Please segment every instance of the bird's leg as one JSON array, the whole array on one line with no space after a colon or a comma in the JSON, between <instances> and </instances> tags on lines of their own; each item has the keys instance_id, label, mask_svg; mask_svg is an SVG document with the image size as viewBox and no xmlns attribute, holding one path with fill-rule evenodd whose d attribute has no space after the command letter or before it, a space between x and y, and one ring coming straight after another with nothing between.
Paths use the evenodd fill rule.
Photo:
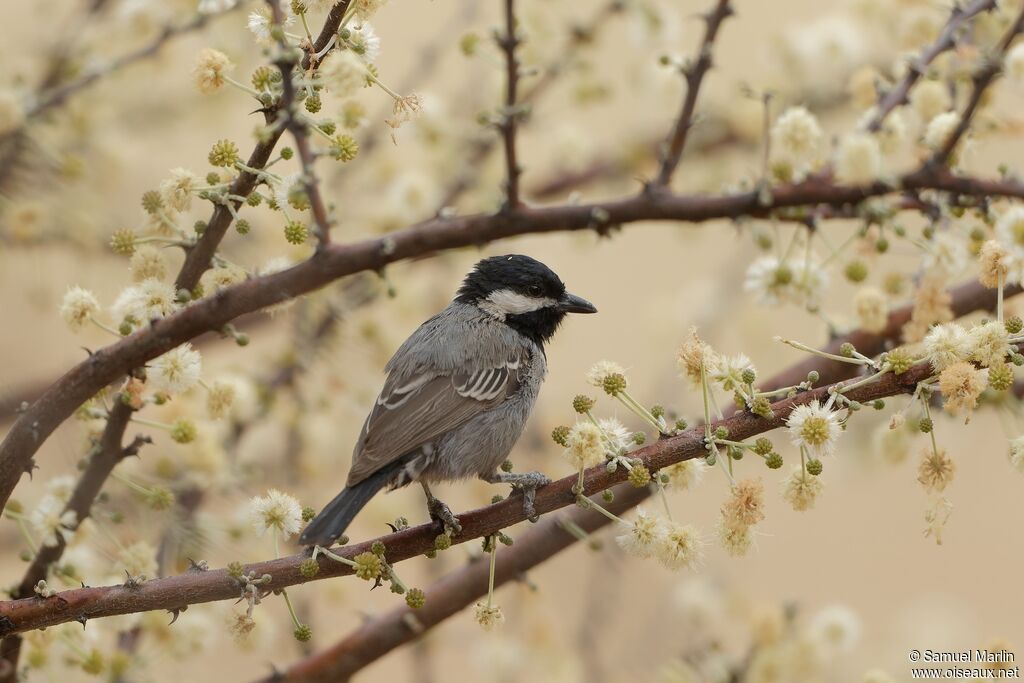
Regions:
<instances>
[{"instance_id":1,"label":"bird's leg","mask_svg":"<svg viewBox=\"0 0 1024 683\"><path fill-rule=\"evenodd\" d=\"M427 484L421 481L421 484L427 499L428 511L431 519L442 523L445 533L460 533L462 529L460 522L445 503L434 497Z\"/></svg>"},{"instance_id":2,"label":"bird's leg","mask_svg":"<svg viewBox=\"0 0 1024 683\"><path fill-rule=\"evenodd\" d=\"M540 472L513 473L501 471L497 471L481 477L489 483L506 483L523 492L524 501L523 506L525 514L530 521L536 521L538 517L534 504L537 489L550 483L550 479Z\"/></svg>"}]
</instances>

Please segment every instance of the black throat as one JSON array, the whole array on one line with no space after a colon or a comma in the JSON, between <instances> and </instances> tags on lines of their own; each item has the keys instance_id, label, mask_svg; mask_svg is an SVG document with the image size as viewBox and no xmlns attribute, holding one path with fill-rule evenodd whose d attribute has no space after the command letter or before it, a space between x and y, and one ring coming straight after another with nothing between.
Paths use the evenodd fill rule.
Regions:
<instances>
[{"instance_id":1,"label":"black throat","mask_svg":"<svg viewBox=\"0 0 1024 683\"><path fill-rule=\"evenodd\" d=\"M524 336L533 341L543 350L545 343L554 335L566 314L556 308L549 307L526 313L514 315L506 315L504 323Z\"/></svg>"}]
</instances>

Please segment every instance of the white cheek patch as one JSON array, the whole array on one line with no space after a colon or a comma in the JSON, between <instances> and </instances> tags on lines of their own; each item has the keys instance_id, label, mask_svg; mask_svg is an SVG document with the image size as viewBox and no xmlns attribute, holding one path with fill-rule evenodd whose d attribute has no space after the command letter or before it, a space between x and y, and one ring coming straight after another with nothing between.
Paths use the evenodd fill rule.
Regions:
<instances>
[{"instance_id":1,"label":"white cheek patch","mask_svg":"<svg viewBox=\"0 0 1024 683\"><path fill-rule=\"evenodd\" d=\"M554 299L546 297L530 297L513 291L509 289L502 289L493 292L484 300L478 303L479 307L498 319L503 320L510 315L517 315L532 312L547 307L555 306L558 302Z\"/></svg>"}]
</instances>

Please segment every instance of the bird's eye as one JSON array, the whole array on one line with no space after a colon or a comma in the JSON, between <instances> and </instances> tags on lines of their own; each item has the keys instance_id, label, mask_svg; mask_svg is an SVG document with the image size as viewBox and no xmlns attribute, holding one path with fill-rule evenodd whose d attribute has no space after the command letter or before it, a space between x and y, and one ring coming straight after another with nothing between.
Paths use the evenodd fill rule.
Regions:
<instances>
[{"instance_id":1,"label":"bird's eye","mask_svg":"<svg viewBox=\"0 0 1024 683\"><path fill-rule=\"evenodd\" d=\"M536 285L530 285L527 289L528 295L535 297L539 297L542 292L540 286Z\"/></svg>"}]
</instances>

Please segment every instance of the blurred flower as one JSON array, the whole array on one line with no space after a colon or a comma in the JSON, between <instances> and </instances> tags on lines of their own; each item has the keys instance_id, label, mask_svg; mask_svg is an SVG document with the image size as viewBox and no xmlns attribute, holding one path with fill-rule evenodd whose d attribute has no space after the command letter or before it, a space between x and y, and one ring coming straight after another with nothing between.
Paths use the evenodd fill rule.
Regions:
<instances>
[{"instance_id":1,"label":"blurred flower","mask_svg":"<svg viewBox=\"0 0 1024 683\"><path fill-rule=\"evenodd\" d=\"M888 304L885 294L880 290L874 287L862 287L854 297L854 305L856 310L859 326L867 332L878 333L884 330L888 324Z\"/></svg>"},{"instance_id":2,"label":"blurred flower","mask_svg":"<svg viewBox=\"0 0 1024 683\"><path fill-rule=\"evenodd\" d=\"M476 603L474 614L477 622L483 630L490 631L497 627L500 627L504 622L504 615L499 605L487 605L483 603Z\"/></svg>"},{"instance_id":3,"label":"blurred flower","mask_svg":"<svg viewBox=\"0 0 1024 683\"><path fill-rule=\"evenodd\" d=\"M380 39L376 34L371 24L363 21L362 25L352 28L349 39L354 51L368 63L374 63L380 51Z\"/></svg>"},{"instance_id":4,"label":"blurred flower","mask_svg":"<svg viewBox=\"0 0 1024 683\"><path fill-rule=\"evenodd\" d=\"M225 76L234 69L234 65L224 53L211 48L205 48L200 51L193 73L196 87L202 94L210 94L221 88L225 82Z\"/></svg>"},{"instance_id":5,"label":"blurred flower","mask_svg":"<svg viewBox=\"0 0 1024 683\"><path fill-rule=\"evenodd\" d=\"M117 566L116 570L118 574L133 577L140 576L150 578L158 577L158 567L156 559L156 548L144 541L138 541L119 550L117 557Z\"/></svg>"},{"instance_id":6,"label":"blurred flower","mask_svg":"<svg viewBox=\"0 0 1024 683\"><path fill-rule=\"evenodd\" d=\"M923 268L930 273L945 277L957 275L963 270L967 263L968 255L966 245L961 237L949 231L938 233L927 246L923 261Z\"/></svg>"},{"instance_id":7,"label":"blurred flower","mask_svg":"<svg viewBox=\"0 0 1024 683\"><path fill-rule=\"evenodd\" d=\"M134 282L141 282L148 279L161 280L167 278L168 266L167 261L161 249L152 245L144 244L136 248L129 261L129 271Z\"/></svg>"},{"instance_id":8,"label":"blurred flower","mask_svg":"<svg viewBox=\"0 0 1024 683\"><path fill-rule=\"evenodd\" d=\"M320 66L319 74L327 90L337 96L343 98L350 97L358 92L366 83L366 64L351 50L333 51Z\"/></svg>"},{"instance_id":9,"label":"blurred flower","mask_svg":"<svg viewBox=\"0 0 1024 683\"><path fill-rule=\"evenodd\" d=\"M199 0L198 12L202 14L212 14L226 11L232 8L237 4L237 0Z\"/></svg>"},{"instance_id":10,"label":"blurred flower","mask_svg":"<svg viewBox=\"0 0 1024 683\"><path fill-rule=\"evenodd\" d=\"M822 609L811 619L809 630L812 637L826 647L826 649L836 653L843 653L848 652L854 648L859 640L861 629L860 621L851 610L843 606L833 605Z\"/></svg>"},{"instance_id":11,"label":"blurred flower","mask_svg":"<svg viewBox=\"0 0 1024 683\"><path fill-rule=\"evenodd\" d=\"M997 288L1000 282L1006 284L1008 280L1011 257L1009 251L996 240L988 240L982 246L979 253L980 274L979 279L980 283L989 288ZM1019 276L1015 279L1019 280Z\"/></svg>"},{"instance_id":12,"label":"blurred flower","mask_svg":"<svg viewBox=\"0 0 1024 683\"><path fill-rule=\"evenodd\" d=\"M300 530L302 522L302 508L294 497L271 488L264 497L253 497L249 503L249 511L252 523L258 534L262 536L267 530L279 530L285 540Z\"/></svg>"},{"instance_id":13,"label":"blurred flower","mask_svg":"<svg viewBox=\"0 0 1024 683\"><path fill-rule=\"evenodd\" d=\"M209 388L207 399L207 409L209 416L213 419L219 419L225 416L229 411L234 400L236 391L234 385L216 380Z\"/></svg>"},{"instance_id":14,"label":"blurred flower","mask_svg":"<svg viewBox=\"0 0 1024 683\"><path fill-rule=\"evenodd\" d=\"M667 568L675 570L684 568L691 569L700 564L703 556L703 542L698 531L691 525L680 525L667 522L654 547L654 554L658 561Z\"/></svg>"},{"instance_id":15,"label":"blurred flower","mask_svg":"<svg viewBox=\"0 0 1024 683\"><path fill-rule=\"evenodd\" d=\"M665 531L662 521L656 517L650 516L641 508L637 508L635 520L629 524L627 533L616 537L616 541L620 547L630 555L640 558L649 558L656 552L656 546L664 535Z\"/></svg>"},{"instance_id":16,"label":"blurred flower","mask_svg":"<svg viewBox=\"0 0 1024 683\"><path fill-rule=\"evenodd\" d=\"M929 492L942 492L951 482L954 476L956 468L955 463L949 458L944 449L936 451L929 448L924 453L918 469L918 482Z\"/></svg>"},{"instance_id":17,"label":"blurred flower","mask_svg":"<svg viewBox=\"0 0 1024 683\"><path fill-rule=\"evenodd\" d=\"M180 167L171 170L171 177L162 182L160 188L160 195L164 202L173 209L180 212L188 210L191 206L192 194L199 186L199 178L190 171Z\"/></svg>"},{"instance_id":18,"label":"blurred flower","mask_svg":"<svg viewBox=\"0 0 1024 683\"><path fill-rule=\"evenodd\" d=\"M932 118L927 127L924 136L924 142L927 147L933 151L938 151L945 146L957 127L960 117L958 113L950 111L939 114Z\"/></svg>"},{"instance_id":19,"label":"blurred flower","mask_svg":"<svg viewBox=\"0 0 1024 683\"><path fill-rule=\"evenodd\" d=\"M81 330L99 310L99 304L95 296L89 290L76 286L68 289L63 299L60 309L60 313L66 324L74 331Z\"/></svg>"},{"instance_id":20,"label":"blurred flower","mask_svg":"<svg viewBox=\"0 0 1024 683\"><path fill-rule=\"evenodd\" d=\"M737 482L732 488L730 497L723 505L720 512L728 525L735 526L751 526L758 523L764 519L764 488L760 479L748 479Z\"/></svg>"},{"instance_id":21,"label":"blurred flower","mask_svg":"<svg viewBox=\"0 0 1024 683\"><path fill-rule=\"evenodd\" d=\"M688 490L698 485L702 479L707 466L703 464L701 459L695 458L682 461L659 470L661 474L667 475L669 480L666 486L670 489L683 490Z\"/></svg>"},{"instance_id":22,"label":"blurred flower","mask_svg":"<svg viewBox=\"0 0 1024 683\"><path fill-rule=\"evenodd\" d=\"M354 15L358 18L364 21L368 19L387 3L387 0L352 0L350 7Z\"/></svg>"},{"instance_id":23,"label":"blurred flower","mask_svg":"<svg viewBox=\"0 0 1024 683\"><path fill-rule=\"evenodd\" d=\"M836 165L836 174L840 182L852 185L870 184L876 180L881 173L882 162L879 144L875 137L867 133L855 133L843 139L840 145Z\"/></svg>"},{"instance_id":24,"label":"blurred flower","mask_svg":"<svg viewBox=\"0 0 1024 683\"><path fill-rule=\"evenodd\" d=\"M40 501L29 517L29 521L41 538L42 545L46 547L54 547L61 543L69 540L77 524L77 513L72 510L63 511L66 503L54 495L46 495Z\"/></svg>"},{"instance_id":25,"label":"blurred flower","mask_svg":"<svg viewBox=\"0 0 1024 683\"><path fill-rule=\"evenodd\" d=\"M1019 85L1024 81L1024 44L1016 44L1006 55L1004 61L1004 71L1008 79Z\"/></svg>"},{"instance_id":26,"label":"blurred flower","mask_svg":"<svg viewBox=\"0 0 1024 683\"><path fill-rule=\"evenodd\" d=\"M202 367L200 353L192 348L191 343L185 343L151 361L147 375L147 383L156 393L179 394L191 388L199 381Z\"/></svg>"},{"instance_id":27,"label":"blurred flower","mask_svg":"<svg viewBox=\"0 0 1024 683\"><path fill-rule=\"evenodd\" d=\"M830 410L820 404L819 400L814 400L807 404L798 406L790 413L786 423L792 441L796 446L806 448L811 456L817 458L830 455L834 452L837 441L842 431L839 421L838 412Z\"/></svg>"},{"instance_id":28,"label":"blurred flower","mask_svg":"<svg viewBox=\"0 0 1024 683\"><path fill-rule=\"evenodd\" d=\"M796 511L805 511L812 508L823 487L820 477L811 475L806 472L803 466L795 466L784 482L783 497L792 507Z\"/></svg>"},{"instance_id":29,"label":"blurred flower","mask_svg":"<svg viewBox=\"0 0 1024 683\"><path fill-rule=\"evenodd\" d=\"M824 140L824 135L815 117L805 107L790 107L776 121L771 130L772 154L778 159L789 165L797 179L805 174L819 158Z\"/></svg>"},{"instance_id":30,"label":"blurred flower","mask_svg":"<svg viewBox=\"0 0 1024 683\"><path fill-rule=\"evenodd\" d=\"M731 556L737 557L745 555L748 551L752 543L752 538L751 527L744 525L739 525L729 524L723 519L719 524L717 528L721 545Z\"/></svg>"},{"instance_id":31,"label":"blurred flower","mask_svg":"<svg viewBox=\"0 0 1024 683\"><path fill-rule=\"evenodd\" d=\"M1009 460L1012 466L1020 472L1024 474L1024 435L1010 440L1008 455Z\"/></svg>"},{"instance_id":32,"label":"blurred flower","mask_svg":"<svg viewBox=\"0 0 1024 683\"><path fill-rule=\"evenodd\" d=\"M948 111L952 104L949 92L945 84L937 80L924 80L911 90L909 96L910 106L926 124L940 114Z\"/></svg>"}]
</instances>

